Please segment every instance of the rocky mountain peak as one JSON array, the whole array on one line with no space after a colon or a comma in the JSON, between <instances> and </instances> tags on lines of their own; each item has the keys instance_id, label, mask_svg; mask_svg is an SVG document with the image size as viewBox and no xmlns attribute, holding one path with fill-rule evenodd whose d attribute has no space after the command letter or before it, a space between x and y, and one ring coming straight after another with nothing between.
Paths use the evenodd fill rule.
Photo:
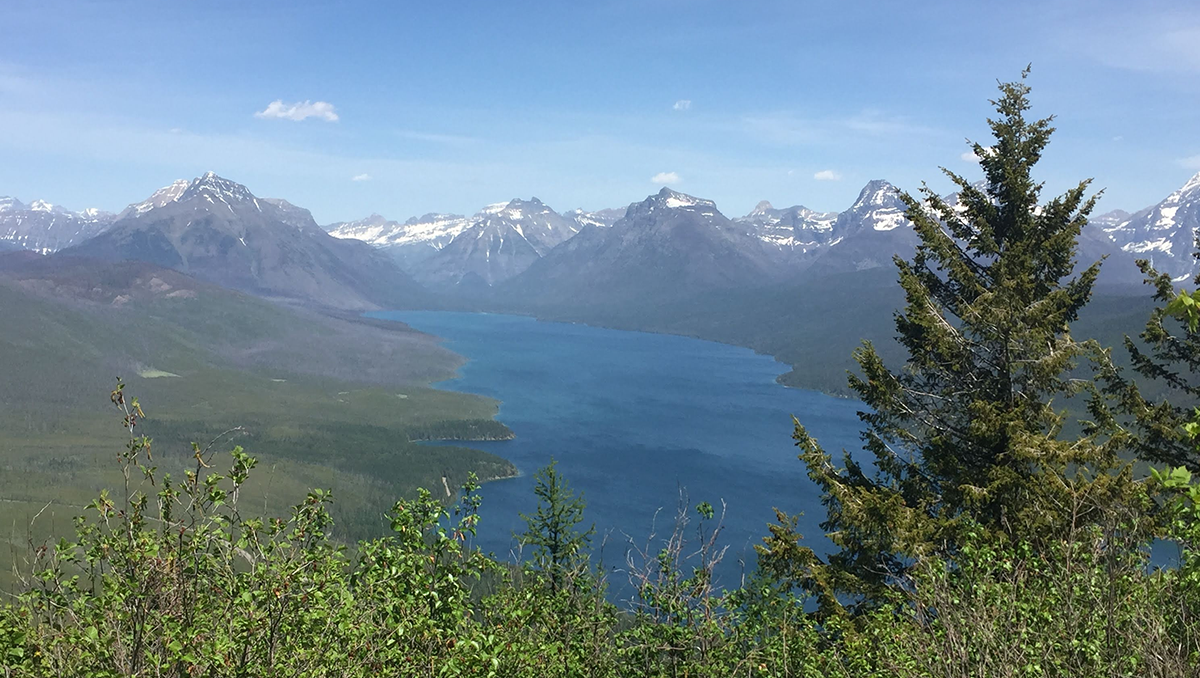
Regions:
<instances>
[{"instance_id":1,"label":"rocky mountain peak","mask_svg":"<svg viewBox=\"0 0 1200 678\"><path fill-rule=\"evenodd\" d=\"M900 198L898 190L886 180L872 180L865 185L852 207L839 215L835 228L839 235L858 230L890 231L909 223L905 217L907 207Z\"/></svg>"},{"instance_id":2,"label":"rocky mountain peak","mask_svg":"<svg viewBox=\"0 0 1200 678\"><path fill-rule=\"evenodd\" d=\"M177 201L184 202L195 199L201 199L224 202L225 204L254 202L255 197L246 186L237 183L219 176L211 171L194 180L190 184L177 199Z\"/></svg>"},{"instance_id":3,"label":"rocky mountain peak","mask_svg":"<svg viewBox=\"0 0 1200 678\"><path fill-rule=\"evenodd\" d=\"M660 207L670 209L696 209L715 210L715 202L686 194L664 187L656 194L648 198L642 204L651 209Z\"/></svg>"},{"instance_id":4,"label":"rocky mountain peak","mask_svg":"<svg viewBox=\"0 0 1200 678\"><path fill-rule=\"evenodd\" d=\"M169 185L157 190L148 198L144 201L130 205L117 216L118 220L130 216L136 216L155 208L163 206L178 199L193 182L185 179L179 179Z\"/></svg>"},{"instance_id":5,"label":"rocky mountain peak","mask_svg":"<svg viewBox=\"0 0 1200 678\"><path fill-rule=\"evenodd\" d=\"M1191 197L1195 194L1200 193L1200 172L1191 177L1179 191L1177 191L1181 198L1185 196Z\"/></svg>"},{"instance_id":6,"label":"rocky mountain peak","mask_svg":"<svg viewBox=\"0 0 1200 678\"><path fill-rule=\"evenodd\" d=\"M851 210L865 208L902 206L897 189L889 181L877 179L869 181L860 192L859 196Z\"/></svg>"}]
</instances>

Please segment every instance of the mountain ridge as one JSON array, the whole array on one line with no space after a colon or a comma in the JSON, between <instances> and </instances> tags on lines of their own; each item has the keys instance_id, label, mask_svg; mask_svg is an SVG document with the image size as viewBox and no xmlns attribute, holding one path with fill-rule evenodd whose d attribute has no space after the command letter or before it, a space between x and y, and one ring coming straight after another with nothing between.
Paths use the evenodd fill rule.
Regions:
<instances>
[{"instance_id":1,"label":"mountain ridge","mask_svg":"<svg viewBox=\"0 0 1200 678\"><path fill-rule=\"evenodd\" d=\"M323 305L364 310L402 305L424 297L424 291L385 256L364 243L334 239L317 226L310 213L283 200L260 199L246 187L210 172L189 182L184 188L179 181L156 192L150 199L134 205L100 235L60 252L66 256L85 256L109 261L138 260L179 270L205 280L263 296L314 302Z\"/></svg>"}]
</instances>

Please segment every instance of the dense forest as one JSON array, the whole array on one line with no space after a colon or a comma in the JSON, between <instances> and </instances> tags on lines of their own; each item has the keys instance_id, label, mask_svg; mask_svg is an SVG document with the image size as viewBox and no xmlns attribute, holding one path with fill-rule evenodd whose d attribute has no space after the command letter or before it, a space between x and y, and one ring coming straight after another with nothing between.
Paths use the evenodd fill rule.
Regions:
<instances>
[{"instance_id":1,"label":"dense forest","mask_svg":"<svg viewBox=\"0 0 1200 678\"><path fill-rule=\"evenodd\" d=\"M239 447L227 455L196 445L186 470L171 477L155 468L159 447L142 434L143 408L119 383L110 398L129 436L119 459L124 484L100 495L76 522L74 538L31 545L20 595L0 608L0 658L7 676L1200 676L1200 550L1200 411L1192 406L1200 392L1200 292L1183 291L1143 262L1156 305L1142 334L1115 347L1076 338L1071 329L1088 302L1102 261L1075 273L1078 236L1096 200L1086 181L1047 201L1033 172L1053 132L1051 119L1028 120L1029 90L1023 79L1000 85L990 142L972 146L987 179L981 186L948 171L962 198L951 206L931 191L903 196L922 243L913 260L896 260L904 306L894 319L902 366L865 342L848 386L863 402L863 451L837 459L795 422L799 458L822 491L832 555L808 550L792 516L780 513L765 531L754 573L736 590L717 590L711 576L722 555L719 512L705 502L680 512L669 537L625 565L637 593L623 606L607 599L608 574L591 563L586 506L552 464L537 474L538 510L526 517L525 562L515 566L490 559L473 546L481 497L476 479L467 478L456 501L424 489L390 507L390 535L349 544L334 536L329 491L314 490L286 516L262 516L238 498L257 461ZM354 445L352 427L329 428L322 443ZM447 434L436 427L412 431L413 438ZM471 421L472 434L504 434Z\"/></svg>"}]
</instances>

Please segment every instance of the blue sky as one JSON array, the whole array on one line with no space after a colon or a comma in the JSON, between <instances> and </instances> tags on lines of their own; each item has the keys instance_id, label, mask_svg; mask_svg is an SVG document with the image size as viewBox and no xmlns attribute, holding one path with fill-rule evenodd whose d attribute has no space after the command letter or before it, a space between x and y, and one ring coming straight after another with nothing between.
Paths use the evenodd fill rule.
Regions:
<instances>
[{"instance_id":1,"label":"blue sky","mask_svg":"<svg viewBox=\"0 0 1200 678\"><path fill-rule=\"evenodd\" d=\"M1058 132L1040 169L1050 191L1089 176L1107 191L1101 209L1137 209L1159 201L1200 169L1200 2L812 2L665 0L382 2L112 0L87 2L0 0L0 194L114 211L172 181L212 171L246 184L260 196L283 197L310 209L321 223L380 213L397 220L432 211L473 212L486 203L534 195L561 211L626 205L658 190L661 184L715 200L726 214L742 215L762 199L826 210L845 209L868 180L881 177L912 190L923 180L947 189L939 165L976 176L979 169L963 157L966 137L984 141L996 79L1011 79L1032 62L1035 114L1057 114Z\"/></svg>"}]
</instances>

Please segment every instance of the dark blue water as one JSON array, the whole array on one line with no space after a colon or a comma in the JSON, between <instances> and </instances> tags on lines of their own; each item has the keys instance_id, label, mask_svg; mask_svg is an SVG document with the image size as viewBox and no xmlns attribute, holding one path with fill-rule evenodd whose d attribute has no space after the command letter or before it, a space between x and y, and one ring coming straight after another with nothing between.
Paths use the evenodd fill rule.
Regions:
<instances>
[{"instance_id":1,"label":"dark blue water","mask_svg":"<svg viewBox=\"0 0 1200 678\"><path fill-rule=\"evenodd\" d=\"M838 458L843 447L859 448L858 402L780 386L775 381L785 367L773 359L742 348L675 336L611 330L504 315L439 312L388 312L373 315L406 323L417 329L445 338L447 347L469 359L457 378L437 387L488 396L503 402L498 417L516 433L516 440L470 443L513 461L523 476L484 485L480 543L484 550L507 556L517 547L511 534L525 529L519 514L535 510L532 473L554 458L574 489L584 492L587 522L597 525L596 556L602 559L614 586L620 586L630 538L644 549L652 529L665 538L684 491L690 508L703 500L726 509L722 542L730 547L718 574L719 584L733 588L754 564L753 545L766 535L776 507L793 514L802 512L801 529L809 545L823 552L829 547L818 526L824 515L816 488L807 477L791 438L793 414Z\"/></svg>"}]
</instances>

